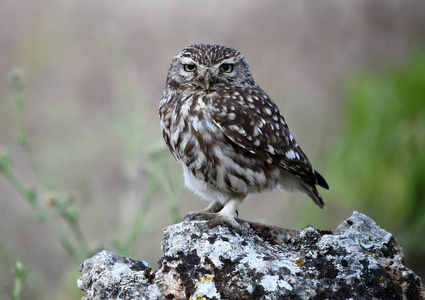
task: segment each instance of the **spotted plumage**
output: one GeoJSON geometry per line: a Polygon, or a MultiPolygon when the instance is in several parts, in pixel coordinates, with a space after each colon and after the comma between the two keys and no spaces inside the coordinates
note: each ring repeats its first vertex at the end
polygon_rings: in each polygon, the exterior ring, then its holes
{"type": "Polygon", "coordinates": [[[191,219],[211,219],[216,224],[224,223],[234,228],[239,228],[233,216],[238,206],[249,194],[278,189],[305,192],[320,208],[324,208],[324,203],[315,185],[328,189],[329,187],[324,178],[314,170],[307,157],[293,137],[278,107],[256,83],[252,77],[248,63],[241,53],[230,47],[218,45],[195,44],[184,49],[174,57],[171,63],[165,88],[159,107],[161,127],[164,139],[170,151],[183,167],[186,185],[197,194],[213,203],[202,212],[189,215],[191,219]]]}

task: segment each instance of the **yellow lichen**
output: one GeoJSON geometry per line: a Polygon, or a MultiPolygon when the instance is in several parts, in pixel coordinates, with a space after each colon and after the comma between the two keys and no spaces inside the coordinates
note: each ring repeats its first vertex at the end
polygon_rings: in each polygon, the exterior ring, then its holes
{"type": "Polygon", "coordinates": [[[195,292],[192,297],[191,295],[189,299],[190,300],[206,300],[206,296],[205,298],[204,295],[198,295],[197,292],[198,288],[200,284],[208,282],[212,282],[214,278],[214,275],[212,274],[204,274],[195,284],[195,292]]]}
{"type": "Polygon", "coordinates": [[[295,261],[295,262],[298,267],[301,267],[303,264],[304,263],[303,258],[300,258],[295,261]]]}

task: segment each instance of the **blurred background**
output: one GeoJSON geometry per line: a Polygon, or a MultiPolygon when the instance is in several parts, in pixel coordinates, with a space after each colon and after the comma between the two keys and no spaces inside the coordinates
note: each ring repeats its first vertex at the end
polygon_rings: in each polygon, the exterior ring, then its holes
{"type": "Polygon", "coordinates": [[[352,1],[183,1],[100,1],[2,0],[0,6],[0,297],[7,300],[9,293],[16,300],[20,290],[22,299],[78,299],[84,294],[76,288],[79,264],[98,250],[105,249],[147,261],[154,270],[161,255],[162,229],[181,220],[186,213],[204,208],[207,204],[184,188],[182,172],[164,145],[159,127],[158,108],[171,58],[186,46],[195,43],[215,43],[229,45],[241,51],[250,64],[255,80],[279,106],[295,137],[315,167],[329,182],[331,191],[320,191],[328,207],[320,211],[306,195],[281,192],[249,197],[239,209],[240,218],[297,229],[310,225],[324,229],[334,229],[355,210],[365,213],[397,238],[405,252],[407,266],[424,278],[425,272],[425,17],[425,1],[362,0],[352,1]]]}

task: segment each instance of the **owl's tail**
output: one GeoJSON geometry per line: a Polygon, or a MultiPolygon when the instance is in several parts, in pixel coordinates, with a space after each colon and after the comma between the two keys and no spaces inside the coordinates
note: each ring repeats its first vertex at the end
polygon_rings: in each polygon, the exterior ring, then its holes
{"type": "MultiPolygon", "coordinates": [[[[319,208],[324,208],[325,204],[321,196],[317,190],[316,185],[306,184],[307,189],[305,191],[319,208]]],[[[314,171],[315,173],[316,178],[317,182],[316,184],[328,190],[329,190],[329,186],[328,184],[322,175],[316,171],[314,171]]]]}
{"type": "Polygon", "coordinates": [[[322,175],[316,171],[314,171],[316,177],[317,183],[318,185],[327,190],[331,189],[330,188],[328,184],[322,175]]]}
{"type": "Polygon", "coordinates": [[[310,195],[310,197],[319,208],[323,209],[325,206],[325,204],[321,196],[318,192],[315,186],[310,186],[310,187],[307,192],[306,192],[309,197],[310,195]]]}

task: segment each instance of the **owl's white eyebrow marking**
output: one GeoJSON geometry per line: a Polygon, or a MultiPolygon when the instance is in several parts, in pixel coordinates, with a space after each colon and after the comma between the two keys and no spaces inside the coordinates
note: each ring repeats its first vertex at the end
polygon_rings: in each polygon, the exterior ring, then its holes
{"type": "Polygon", "coordinates": [[[236,61],[234,58],[228,58],[230,59],[226,59],[222,61],[221,61],[218,63],[212,66],[212,67],[221,66],[223,64],[233,64],[237,63],[237,59],[236,61]]]}
{"type": "Polygon", "coordinates": [[[188,57],[182,57],[181,59],[181,63],[184,64],[195,64],[195,61],[192,59],[188,57]]]}

